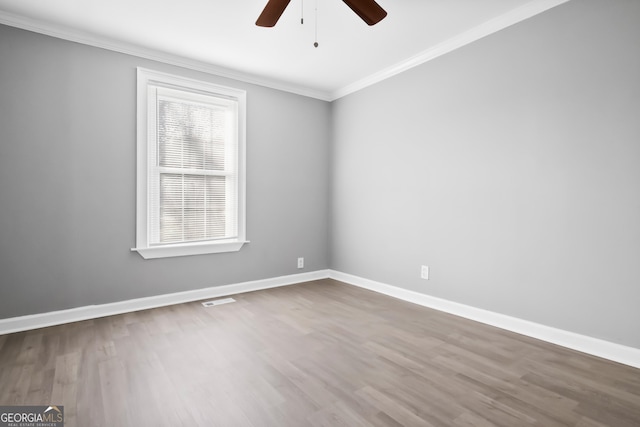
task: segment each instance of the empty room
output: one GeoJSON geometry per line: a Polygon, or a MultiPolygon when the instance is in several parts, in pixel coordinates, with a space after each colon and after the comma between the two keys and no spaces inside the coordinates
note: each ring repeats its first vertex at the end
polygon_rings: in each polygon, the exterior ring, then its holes
{"type": "Polygon", "coordinates": [[[640,0],[187,0],[180,2],[137,0],[0,0],[0,426],[66,427],[121,426],[281,426],[640,427],[640,0]]]}

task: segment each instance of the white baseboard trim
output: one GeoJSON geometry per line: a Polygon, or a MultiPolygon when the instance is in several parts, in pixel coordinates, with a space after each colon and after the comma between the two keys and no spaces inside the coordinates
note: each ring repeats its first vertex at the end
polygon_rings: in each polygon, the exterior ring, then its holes
{"type": "Polygon", "coordinates": [[[435,297],[333,270],[319,270],[311,272],[175,293],[154,296],[106,304],[87,306],[45,313],[29,315],[5,319],[0,319],[0,335],[69,323],[171,305],[290,285],[304,282],[329,278],[423,306],[459,316],[592,355],[634,367],[640,368],[640,349],[630,347],[551,327],[435,297]]]}
{"type": "Polygon", "coordinates": [[[154,296],[98,305],[87,306],[63,310],[4,319],[0,319],[0,335],[52,326],[142,310],[195,301],[203,299],[214,298],[265,289],[290,285],[329,277],[328,269],[317,271],[239,283],[175,293],[154,296]]]}
{"type": "Polygon", "coordinates": [[[412,291],[329,269],[329,277],[336,280],[423,306],[452,314],[551,343],[637,368],[640,368],[640,349],[634,348],[551,327],[509,316],[485,310],[412,291]]]}

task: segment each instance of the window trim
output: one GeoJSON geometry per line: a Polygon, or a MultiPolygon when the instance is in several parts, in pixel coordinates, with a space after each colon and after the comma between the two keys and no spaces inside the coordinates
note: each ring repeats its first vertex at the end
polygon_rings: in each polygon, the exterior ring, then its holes
{"type": "Polygon", "coordinates": [[[136,251],[145,259],[229,252],[239,251],[247,241],[246,236],[246,91],[138,67],[137,72],[137,173],[136,202],[136,247],[130,250],[136,251]],[[149,203],[148,160],[149,140],[149,85],[159,86],[199,94],[212,95],[237,101],[238,114],[237,123],[238,150],[237,155],[237,205],[237,217],[238,234],[237,238],[173,244],[149,245],[150,226],[148,209],[149,203]]]}

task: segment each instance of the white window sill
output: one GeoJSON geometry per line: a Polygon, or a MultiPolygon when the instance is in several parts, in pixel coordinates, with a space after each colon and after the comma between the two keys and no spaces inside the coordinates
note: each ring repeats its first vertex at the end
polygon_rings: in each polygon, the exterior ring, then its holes
{"type": "Polygon", "coordinates": [[[233,241],[224,241],[212,243],[210,242],[173,245],[157,246],[142,248],[133,248],[130,250],[138,252],[144,259],[150,259],[170,257],[208,254],[228,252],[236,252],[240,250],[245,243],[249,243],[249,241],[231,240],[233,241]]]}

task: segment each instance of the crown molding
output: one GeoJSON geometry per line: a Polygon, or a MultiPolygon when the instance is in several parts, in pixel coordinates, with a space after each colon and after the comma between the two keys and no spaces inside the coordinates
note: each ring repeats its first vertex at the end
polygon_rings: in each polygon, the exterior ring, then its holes
{"type": "Polygon", "coordinates": [[[214,75],[326,101],[333,101],[394,76],[478,40],[571,0],[534,0],[509,12],[486,22],[407,59],[345,86],[333,92],[315,90],[310,88],[235,70],[137,45],[93,35],[66,27],[43,22],[0,11],[0,23],[10,26],[66,40],[139,57],[214,75]]]}
{"type": "Polygon", "coordinates": [[[325,101],[330,101],[330,93],[313,89],[231,69],[153,49],[143,47],[132,43],[128,43],[94,35],[63,26],[47,23],[0,11],[0,24],[3,24],[57,38],[121,53],[180,67],[213,75],[292,93],[325,101]]]}
{"type": "Polygon", "coordinates": [[[553,8],[571,0],[534,0],[505,14],[492,19],[405,60],[341,88],[333,92],[330,97],[332,101],[365,88],[394,76],[429,61],[487,36],[553,8]]]}

